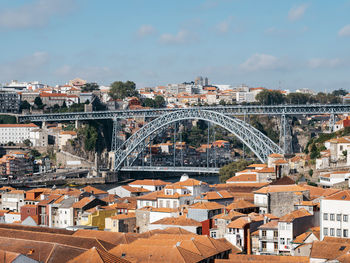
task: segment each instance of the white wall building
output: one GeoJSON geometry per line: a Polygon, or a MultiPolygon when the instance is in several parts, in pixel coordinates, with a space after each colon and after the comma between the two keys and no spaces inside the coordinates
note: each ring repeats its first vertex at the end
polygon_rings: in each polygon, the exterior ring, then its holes
{"type": "Polygon", "coordinates": [[[321,233],[320,238],[322,241],[325,236],[349,238],[350,222],[349,223],[350,209],[350,193],[349,189],[344,191],[338,192],[325,198],[321,200],[320,211],[321,216],[320,219],[320,229],[321,233]]]}
{"type": "Polygon", "coordinates": [[[28,124],[0,124],[0,144],[6,144],[10,142],[17,143],[23,143],[24,140],[29,139],[30,141],[30,134],[33,130],[37,130],[39,127],[36,125],[32,123],[28,124]]]}

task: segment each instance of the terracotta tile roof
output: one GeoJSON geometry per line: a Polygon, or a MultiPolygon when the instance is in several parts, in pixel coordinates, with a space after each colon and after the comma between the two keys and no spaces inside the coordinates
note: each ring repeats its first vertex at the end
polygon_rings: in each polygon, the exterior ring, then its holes
{"type": "Polygon", "coordinates": [[[274,173],[275,171],[275,169],[274,168],[270,168],[266,167],[268,168],[263,168],[259,170],[256,171],[259,173],[274,173]]]}
{"type": "Polygon", "coordinates": [[[278,220],[273,220],[269,222],[260,226],[259,225],[259,229],[278,229],[278,220]]]}
{"type": "Polygon", "coordinates": [[[116,256],[110,253],[100,249],[93,247],[80,255],[69,261],[67,262],[70,263],[93,262],[96,263],[126,263],[131,262],[116,256]]]}
{"type": "Polygon", "coordinates": [[[139,200],[151,200],[156,201],[158,196],[163,195],[163,192],[161,191],[155,191],[157,192],[152,192],[148,194],[143,195],[139,197],[136,198],[139,200]]]}
{"type": "Polygon", "coordinates": [[[188,186],[192,186],[207,185],[207,184],[208,183],[204,182],[194,179],[190,178],[184,181],[181,181],[174,183],[175,185],[188,186]]]}
{"type": "Polygon", "coordinates": [[[267,157],[276,158],[283,158],[283,155],[275,153],[271,154],[267,157]]]}
{"type": "Polygon", "coordinates": [[[343,190],[345,191],[341,191],[328,196],[323,199],[327,200],[332,200],[345,201],[349,201],[350,199],[350,190],[343,190]]]}
{"type": "Polygon", "coordinates": [[[92,238],[105,241],[106,242],[113,244],[113,245],[126,244],[130,243],[136,240],[140,235],[141,234],[131,233],[112,232],[106,231],[92,230],[78,229],[73,235],[73,236],[85,238],[92,238]]]}
{"type": "Polygon", "coordinates": [[[224,207],[224,206],[218,203],[214,202],[199,202],[195,203],[190,206],[189,205],[189,209],[203,209],[210,210],[223,209],[224,207]]]}
{"type": "Polygon", "coordinates": [[[117,201],[117,199],[115,195],[111,194],[108,195],[108,196],[102,199],[101,200],[107,203],[113,203],[117,201]]]}
{"type": "Polygon", "coordinates": [[[306,189],[309,190],[310,194],[310,199],[312,200],[321,197],[321,196],[326,197],[331,195],[335,193],[337,193],[341,191],[340,189],[328,188],[324,188],[312,186],[306,184],[302,184],[301,186],[306,189]]]}
{"type": "Polygon", "coordinates": [[[61,234],[56,234],[44,232],[39,232],[11,229],[0,228],[0,237],[19,239],[34,241],[48,242],[55,243],[63,245],[66,245],[78,248],[90,249],[92,247],[97,247],[101,249],[111,249],[115,246],[113,244],[94,238],[76,237],[76,236],[61,234]]]}
{"type": "Polygon", "coordinates": [[[227,182],[231,183],[232,182],[257,182],[257,175],[255,174],[242,174],[240,175],[234,176],[230,178],[225,182],[227,182]]]}
{"type": "Polygon", "coordinates": [[[289,162],[283,159],[279,159],[275,161],[274,164],[286,164],[289,162]]]}
{"type": "Polygon", "coordinates": [[[270,185],[265,187],[264,187],[254,192],[255,193],[260,193],[262,194],[274,192],[303,192],[307,190],[302,187],[297,185],[270,185]]]}
{"type": "Polygon", "coordinates": [[[339,242],[334,242],[326,238],[322,241],[314,241],[311,249],[310,258],[315,258],[331,260],[339,257],[350,252],[350,245],[349,243],[339,242]]]}
{"type": "MultiPolygon", "coordinates": [[[[27,240],[15,238],[7,237],[0,237],[0,249],[9,252],[22,254],[32,259],[37,260],[37,262],[51,262],[55,263],[66,262],[75,257],[81,254],[87,250],[83,248],[73,247],[68,245],[64,245],[53,242],[40,241],[34,240],[27,240]]],[[[10,262],[9,260],[5,262],[10,262]]],[[[1,255],[4,256],[4,254],[1,255]]]]}
{"type": "Polygon", "coordinates": [[[182,216],[178,217],[169,217],[163,218],[159,220],[152,223],[151,224],[170,225],[189,226],[196,226],[201,227],[202,225],[201,223],[195,220],[189,218],[183,217],[185,216],[182,216]]]}
{"type": "Polygon", "coordinates": [[[190,235],[178,235],[156,234],[147,239],[139,239],[128,245],[120,245],[109,251],[109,252],[118,256],[125,255],[125,258],[131,261],[142,262],[146,259],[147,260],[151,259],[152,262],[167,262],[171,263],[186,262],[191,263],[200,262],[226,251],[231,251],[235,249],[234,253],[241,251],[236,248],[236,249],[226,241],[219,239],[214,239],[206,236],[190,235]]]}
{"type": "Polygon", "coordinates": [[[306,210],[302,208],[302,209],[292,211],[292,212],[283,216],[278,220],[281,222],[292,222],[294,219],[303,217],[307,216],[311,216],[311,214],[306,210]]]}
{"type": "Polygon", "coordinates": [[[84,190],[83,191],[95,194],[108,194],[107,192],[96,188],[91,186],[87,186],[85,187],[80,190],[84,190]]]}
{"type": "Polygon", "coordinates": [[[215,263],[243,263],[247,262],[254,263],[268,263],[272,262],[287,263],[309,263],[310,261],[308,257],[296,256],[288,256],[266,255],[250,255],[236,254],[238,255],[233,255],[228,259],[217,259],[216,258],[215,263]]]}
{"type": "Polygon", "coordinates": [[[138,187],[132,187],[128,185],[123,185],[122,187],[126,190],[132,193],[146,193],[151,192],[151,191],[144,188],[138,187]]]}
{"type": "Polygon", "coordinates": [[[248,208],[252,208],[257,207],[252,203],[242,199],[237,199],[239,200],[235,200],[230,204],[226,206],[226,209],[230,210],[241,209],[248,208]]]}
{"type": "Polygon", "coordinates": [[[306,239],[313,233],[311,232],[305,232],[296,237],[293,241],[293,243],[303,244],[306,239]]]}
{"type": "Polygon", "coordinates": [[[229,192],[226,190],[223,190],[219,191],[212,191],[204,193],[203,193],[195,199],[209,200],[228,199],[233,199],[233,195],[229,192]]]}
{"type": "Polygon", "coordinates": [[[246,226],[249,222],[249,221],[248,217],[241,217],[233,221],[226,226],[229,228],[238,228],[240,229],[245,227],[243,226],[246,226]]]}
{"type": "Polygon", "coordinates": [[[267,164],[252,164],[247,167],[249,168],[262,168],[260,167],[266,168],[267,166],[267,164]]]}
{"type": "Polygon", "coordinates": [[[111,215],[111,219],[116,220],[120,220],[132,218],[136,218],[135,213],[130,213],[126,214],[119,214],[112,216],[111,215]]]}
{"type": "Polygon", "coordinates": [[[138,210],[145,210],[154,212],[158,212],[171,213],[176,212],[179,210],[177,209],[163,207],[159,208],[161,207],[155,208],[157,207],[145,206],[147,207],[143,207],[138,210]]]}
{"type": "Polygon", "coordinates": [[[171,183],[167,182],[157,179],[158,180],[150,179],[144,179],[142,180],[136,180],[131,183],[128,184],[131,185],[142,185],[157,186],[161,186],[166,185],[171,183]]]}
{"type": "Polygon", "coordinates": [[[218,219],[231,220],[237,217],[247,216],[245,214],[235,211],[233,211],[233,210],[228,213],[222,213],[214,216],[213,219],[218,219]]]}
{"type": "Polygon", "coordinates": [[[75,208],[79,209],[82,208],[93,200],[94,199],[90,199],[89,197],[85,197],[83,198],[77,202],[74,203],[72,207],[75,208]]]}
{"type": "Polygon", "coordinates": [[[8,186],[4,186],[0,188],[0,191],[8,191],[17,190],[15,188],[8,186]]]}
{"type": "MultiPolygon", "coordinates": [[[[5,263],[10,262],[16,262],[16,260],[15,260],[20,254],[21,253],[16,253],[3,250],[0,250],[0,258],[4,260],[3,262],[5,263]]],[[[22,260],[25,261],[25,259],[22,260]]]]}
{"type": "Polygon", "coordinates": [[[34,124],[35,123],[31,123],[29,124],[0,124],[0,128],[38,128],[40,127],[34,124]]]}

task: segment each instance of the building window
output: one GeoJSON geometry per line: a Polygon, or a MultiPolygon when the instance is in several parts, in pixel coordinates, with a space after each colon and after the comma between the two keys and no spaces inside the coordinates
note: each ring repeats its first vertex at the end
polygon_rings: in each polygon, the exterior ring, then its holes
{"type": "Polygon", "coordinates": [[[280,244],[283,245],[285,244],[285,239],[284,238],[280,238],[280,244]]]}
{"type": "Polygon", "coordinates": [[[336,231],[337,237],[341,237],[341,229],[337,229],[337,233],[336,231]]]}
{"type": "Polygon", "coordinates": [[[345,229],[343,231],[343,237],[348,237],[348,231],[349,230],[345,229]]]}
{"type": "Polygon", "coordinates": [[[265,250],[266,248],[266,242],[262,242],[262,249],[265,250]]]}
{"type": "Polygon", "coordinates": [[[263,230],[262,232],[262,236],[265,237],[266,237],[266,230],[263,230]]]}
{"type": "Polygon", "coordinates": [[[274,236],[275,238],[278,237],[278,231],[274,231],[274,236]]]}
{"type": "Polygon", "coordinates": [[[211,236],[212,238],[216,238],[216,232],[211,232],[211,236]]]}
{"type": "Polygon", "coordinates": [[[328,234],[328,228],[325,228],[323,229],[324,235],[325,236],[329,235],[328,234]]]}
{"type": "Polygon", "coordinates": [[[335,220],[335,215],[334,214],[330,214],[330,220],[333,221],[335,220]]]}
{"type": "Polygon", "coordinates": [[[323,216],[323,220],[328,220],[328,213],[324,213],[323,216]]]}
{"type": "Polygon", "coordinates": [[[343,215],[343,220],[344,222],[348,222],[348,215],[343,215]]]}
{"type": "Polygon", "coordinates": [[[341,214],[337,214],[337,221],[341,221],[341,214]]]}
{"type": "Polygon", "coordinates": [[[278,248],[278,243],[276,241],[274,244],[274,250],[277,250],[278,248]]]}
{"type": "Polygon", "coordinates": [[[335,232],[334,234],[334,228],[330,228],[330,236],[334,236],[335,232]]]}

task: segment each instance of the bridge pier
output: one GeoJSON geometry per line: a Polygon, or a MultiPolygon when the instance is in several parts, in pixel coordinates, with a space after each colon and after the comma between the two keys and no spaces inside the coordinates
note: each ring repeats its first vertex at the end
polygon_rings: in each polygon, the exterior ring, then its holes
{"type": "Polygon", "coordinates": [[[291,153],[292,152],[291,137],[291,133],[288,116],[287,116],[284,114],[281,115],[280,126],[280,133],[279,144],[285,154],[291,153]]]}
{"type": "Polygon", "coordinates": [[[80,124],[79,120],[75,120],[75,129],[79,129],[80,128],[80,124]]]}

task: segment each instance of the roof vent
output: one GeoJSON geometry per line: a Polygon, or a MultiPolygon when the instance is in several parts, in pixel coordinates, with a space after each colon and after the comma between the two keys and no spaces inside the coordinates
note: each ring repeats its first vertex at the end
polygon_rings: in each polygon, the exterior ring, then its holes
{"type": "Polygon", "coordinates": [[[124,258],[126,255],[126,253],[122,253],[121,257],[124,258]]]}
{"type": "Polygon", "coordinates": [[[339,251],[343,251],[346,247],[345,246],[341,246],[339,249],[339,251]]]}
{"type": "Polygon", "coordinates": [[[176,243],[176,247],[180,246],[181,244],[180,240],[179,242],[176,243]]]}
{"type": "Polygon", "coordinates": [[[343,195],[341,198],[343,201],[346,197],[346,195],[343,195]]]}

